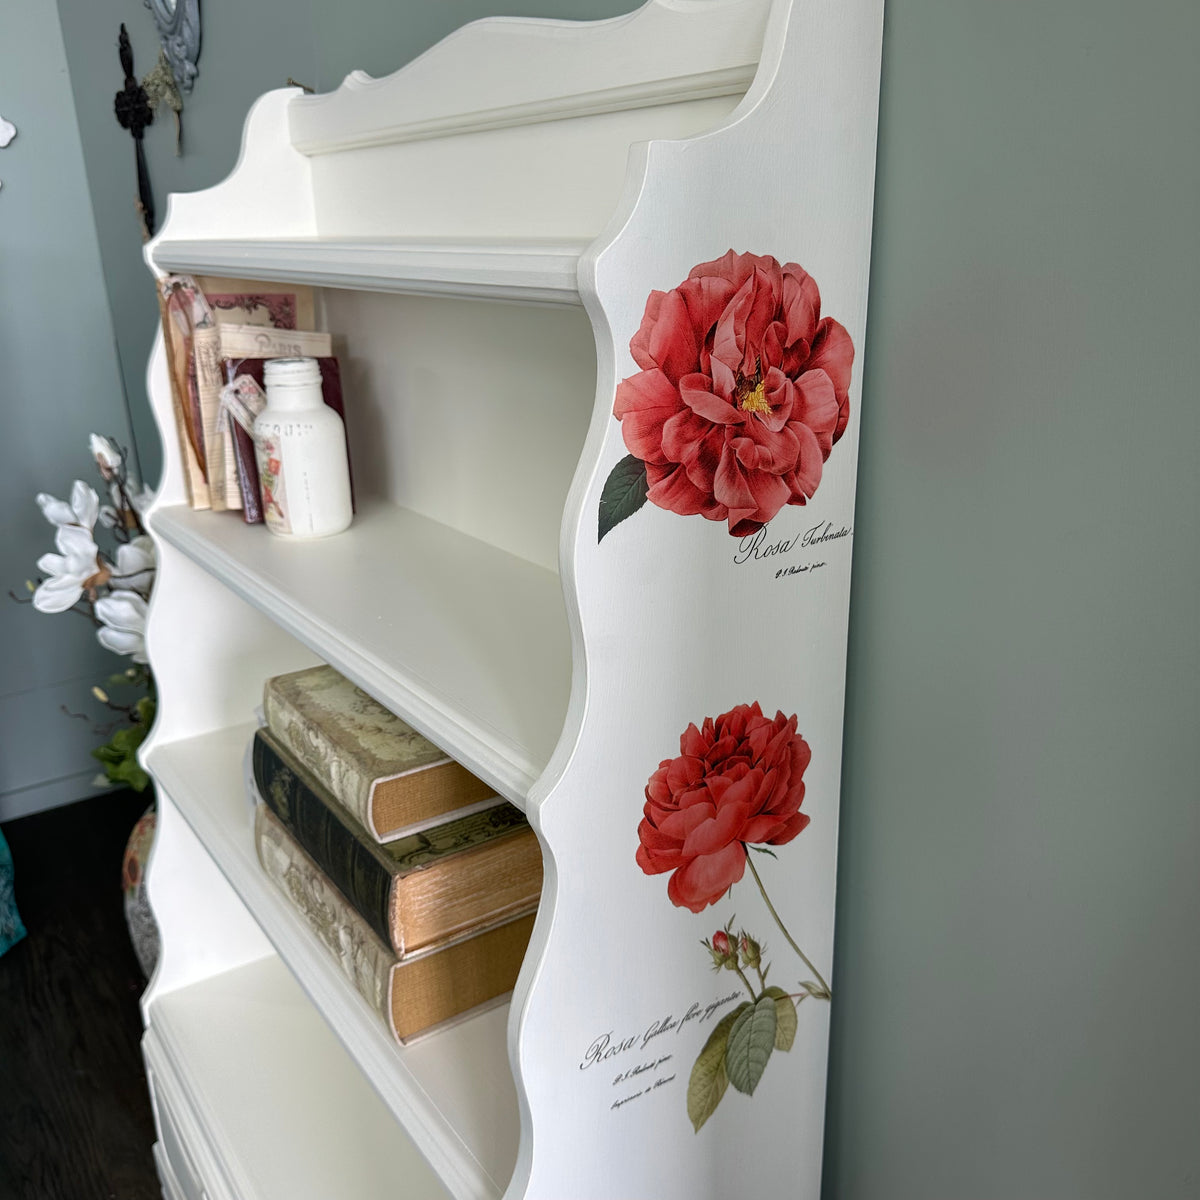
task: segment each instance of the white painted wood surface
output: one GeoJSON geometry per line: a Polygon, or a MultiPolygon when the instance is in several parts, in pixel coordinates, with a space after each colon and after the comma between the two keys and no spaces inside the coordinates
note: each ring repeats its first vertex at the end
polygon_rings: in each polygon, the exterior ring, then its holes
{"type": "MultiPolygon", "coordinates": [[[[562,727],[570,684],[570,649],[557,575],[405,510],[364,504],[346,534],[305,544],[263,537],[264,529],[181,507],[156,510],[150,519],[153,532],[392,708],[515,803],[523,806],[528,790],[548,761],[562,727]]],[[[257,669],[260,655],[241,659],[257,669]]]]}
{"type": "MultiPolygon", "coordinates": [[[[448,1195],[320,1017],[314,1011],[282,963],[272,956],[169,994],[153,1005],[145,1055],[156,1080],[156,1094],[165,1092],[183,1145],[203,1148],[191,1161],[208,1200],[237,1200],[251,1196],[272,1200],[326,1200],[340,1196],[385,1200],[400,1195],[418,1200],[445,1200],[448,1195]]],[[[182,1191],[187,1195],[186,1170],[180,1171],[177,1156],[171,1164],[182,1191]]]]}
{"type": "MultiPolygon", "coordinates": [[[[172,199],[162,232],[146,249],[151,268],[311,282],[342,362],[359,514],[347,534],[297,548],[228,516],[187,510],[160,342],[147,376],[166,451],[166,473],[149,521],[162,557],[147,641],[160,686],[160,719],[142,755],[163,791],[166,816],[150,869],[150,892],[165,933],[163,963],[147,995],[148,1056],[160,1064],[211,985],[255,979],[254,1019],[326,1023],[339,1039],[320,1071],[359,1068],[382,1099],[384,1140],[416,1147],[450,1195],[471,1200],[720,1200],[743,1193],[818,1195],[829,1003],[800,1003],[795,1045],[773,1055],[753,1097],[730,1090],[697,1133],[686,1115],[687,1076],[714,1021],[668,1024],[696,1001],[719,1005],[730,986],[698,943],[735,916],[766,942],[774,978],[795,989],[801,972],[748,876],[702,914],[669,903],[665,875],[649,876],[634,861],[647,780],[688,726],[752,700],[796,716],[813,755],[805,776],[810,827],[763,862],[773,899],[826,979],[830,974],[846,623],[867,283],[882,5],[878,0],[655,0],[633,15],[595,24],[494,19],[469,26],[385,81],[356,74],[328,98],[269,92],[250,112],[238,167],[215,189],[172,199]],[[239,762],[264,677],[319,658],[332,663],[531,813],[547,858],[543,907],[513,1001],[400,1049],[257,868],[239,762]],[[598,497],[612,467],[628,453],[613,408],[616,387],[639,371],[628,348],[650,301],[730,249],[801,264],[855,345],[848,423],[807,506],[783,508],[768,528],[783,557],[757,558],[719,523],[646,504],[596,545],[598,497]],[[844,539],[800,553],[799,537],[827,521],[847,528],[844,539]],[[592,1070],[587,1048],[606,1036],[630,1045],[592,1070]],[[654,1024],[655,1083],[635,1089],[654,1024]]],[[[248,1025],[244,1040],[210,1046],[207,1064],[170,1052],[182,1141],[242,1200],[275,1194],[276,1176],[247,1167],[241,1138],[301,1094],[285,1069],[264,1068],[255,1112],[230,1093],[236,1054],[289,1052],[248,1025]]],[[[315,1138],[290,1138],[289,1153],[321,1180],[326,1151],[315,1138]]],[[[327,1194],[372,1195],[351,1182],[327,1194]]]]}
{"type": "Polygon", "coordinates": [[[690,1010],[745,996],[738,978],[714,965],[699,943],[729,924],[766,944],[775,981],[794,993],[812,974],[793,953],[748,874],[699,914],[670,902],[664,875],[647,875],[634,861],[647,782],[660,763],[678,755],[684,730],[745,703],[795,716],[813,754],[805,778],[810,827],[763,862],[772,901],[827,979],[832,969],[834,890],[855,474],[871,224],[882,3],[799,2],[774,8],[756,81],[726,127],[689,142],[650,142],[631,169],[623,204],[581,265],[581,292],[597,332],[597,404],[564,521],[562,573],[587,703],[572,707],[558,752],[530,798],[530,816],[556,861],[555,882],[514,1000],[513,1051],[532,1136],[524,1144],[512,1192],[532,1200],[620,1196],[727,1197],[744,1192],[816,1198],[820,1190],[829,1003],[814,998],[800,1004],[794,1046],[772,1056],[752,1097],[729,1088],[704,1128],[695,1133],[687,1113],[688,1078],[716,1021],[685,1023],[690,1010]],[[629,349],[652,294],[676,288],[692,269],[733,249],[802,265],[820,287],[821,310],[843,323],[856,349],[847,426],[807,507],[785,507],[768,527],[770,542],[791,541],[790,557],[758,559],[722,523],[646,505],[596,545],[597,508],[605,477],[627,451],[611,408],[619,381],[639,373],[629,349]],[[847,537],[800,552],[804,532],[828,522],[847,537]],[[607,1038],[618,1051],[596,1064],[586,1056],[607,1038]],[[778,575],[781,566],[814,567],[821,572],[778,575]],[[645,1068],[652,1083],[624,1073],[645,1068]]]}
{"type": "Polygon", "coordinates": [[[485,241],[481,239],[387,239],[310,237],[302,239],[221,240],[212,239],[160,242],[155,250],[155,261],[165,269],[304,283],[319,286],[434,296],[456,296],[553,304],[580,304],[577,280],[578,261],[587,244],[583,239],[485,241]]]}
{"type": "Polygon", "coordinates": [[[149,768],[239,898],[387,1106],[457,1197],[498,1198],[513,1170],[518,1140],[517,1104],[506,1053],[507,1006],[489,1009],[402,1046],[396,1045],[374,1011],[347,982],[335,962],[259,866],[253,844],[252,820],[243,774],[243,759],[254,729],[252,722],[155,748],[147,759],[149,768]]]}

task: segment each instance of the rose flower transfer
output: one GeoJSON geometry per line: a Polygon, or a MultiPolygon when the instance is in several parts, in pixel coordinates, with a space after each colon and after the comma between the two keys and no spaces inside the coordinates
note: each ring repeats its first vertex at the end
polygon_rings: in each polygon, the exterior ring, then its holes
{"type": "Polygon", "coordinates": [[[800,265],[731,250],[721,258],[695,266],[681,285],[667,292],[653,291],[629,350],[641,370],[618,384],[614,407],[629,455],[616,465],[605,484],[600,501],[598,531],[600,539],[647,500],[675,513],[726,522],[731,536],[742,537],[766,525],[785,505],[804,505],[821,482],[823,466],[847,426],[854,346],[846,329],[830,316],[822,317],[818,285],[800,265]]]}

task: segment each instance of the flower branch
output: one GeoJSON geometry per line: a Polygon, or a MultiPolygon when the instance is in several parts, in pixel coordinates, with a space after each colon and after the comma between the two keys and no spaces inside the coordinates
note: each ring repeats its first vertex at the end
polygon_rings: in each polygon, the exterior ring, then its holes
{"type": "MultiPolygon", "coordinates": [[[[128,451],[113,440],[93,433],[88,446],[110,501],[102,505],[95,488],[77,479],[67,500],[40,492],[35,499],[47,521],[55,528],[55,552],[42,555],[37,561],[39,579],[26,585],[31,595],[25,599],[10,590],[9,597],[45,613],[75,612],[92,622],[99,644],[115,653],[129,656],[136,665],[108,680],[108,690],[95,687],[92,694],[116,715],[116,720],[94,726],[98,736],[108,739],[92,753],[105,767],[99,782],[120,783],[142,791],[150,781],[136,760],[137,750],[153,722],[156,706],[154,680],[146,664],[145,639],[147,604],[154,583],[156,564],[154,547],[141,517],[150,500],[150,490],[133,484],[128,465],[128,451]],[[101,548],[96,535],[106,529],[112,540],[109,548],[101,548]],[[114,689],[131,693],[129,701],[113,700],[109,693],[114,689]]],[[[84,716],[62,708],[73,719],[84,716]]]]}

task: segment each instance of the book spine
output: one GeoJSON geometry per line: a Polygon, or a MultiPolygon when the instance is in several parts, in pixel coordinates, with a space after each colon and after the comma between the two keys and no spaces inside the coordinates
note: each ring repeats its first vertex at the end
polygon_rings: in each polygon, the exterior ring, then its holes
{"type": "Polygon", "coordinates": [[[197,510],[209,508],[207,484],[191,438],[191,426],[187,411],[190,404],[190,358],[189,339],[185,337],[172,315],[170,306],[160,292],[159,299],[160,315],[172,402],[180,451],[180,460],[187,498],[190,507],[197,510]]]}
{"type": "Polygon", "coordinates": [[[393,952],[381,941],[265,804],[258,804],[255,816],[255,840],[258,857],[265,873],[306,921],[318,939],[331,954],[343,973],[356,989],[390,1026],[389,992],[391,968],[396,960],[393,952]]]}
{"type": "Polygon", "coordinates": [[[220,420],[220,395],[223,383],[221,365],[220,330],[214,325],[195,329],[193,341],[197,386],[201,412],[210,504],[214,512],[242,507],[233,455],[232,436],[226,423],[220,420]]]}
{"type": "Polygon", "coordinates": [[[264,522],[259,487],[259,480],[253,438],[244,430],[235,424],[232,429],[239,487],[242,500],[242,508],[244,521],[251,524],[264,522]]]}
{"type": "Polygon", "coordinates": [[[289,753],[330,791],[333,797],[364,830],[375,830],[371,817],[371,799],[374,780],[362,772],[320,724],[308,718],[273,686],[273,680],[269,680],[264,690],[264,712],[267,725],[289,753]]]}
{"type": "Polygon", "coordinates": [[[371,845],[348,825],[345,818],[312,789],[284,759],[259,729],[255,736],[252,756],[254,780],[262,799],[380,938],[400,953],[404,948],[393,943],[390,915],[393,877],[387,866],[376,856],[371,845]]]}

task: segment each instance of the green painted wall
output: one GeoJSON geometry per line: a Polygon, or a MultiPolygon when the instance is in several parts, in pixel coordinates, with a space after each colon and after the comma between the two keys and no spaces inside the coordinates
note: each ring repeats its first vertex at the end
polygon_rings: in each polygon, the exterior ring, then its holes
{"type": "Polygon", "coordinates": [[[1200,1193],[1200,1028],[1197,1024],[1200,812],[1195,755],[1200,686],[1196,343],[1200,174],[1196,149],[1200,7],[1187,1],[891,2],[887,14],[852,605],[826,1187],[828,1200],[1182,1200],[1200,1193]]]}
{"type": "MultiPolygon", "coordinates": [[[[825,1196],[837,1200],[1093,1200],[1192,1197],[1200,1183],[1196,928],[1200,927],[1200,812],[1192,750],[1200,707],[1195,350],[1200,178],[1195,147],[1200,8],[1190,0],[1150,0],[1136,7],[1108,0],[891,0],[888,10],[851,634],[837,952],[825,1196]]],[[[151,171],[160,194],[214,183],[233,165],[243,113],[254,96],[291,76],[326,91],[354,66],[384,74],[469,18],[503,10],[596,17],[629,4],[308,3],[207,4],[201,75],[185,116],[186,156],[175,161],[165,126],[149,136],[151,171]]],[[[117,22],[129,22],[141,72],[153,62],[153,32],[140,0],[59,0],[99,235],[127,384],[136,396],[155,319],[132,211],[132,148],[111,117],[117,22]]]]}
{"type": "Polygon", "coordinates": [[[0,509],[3,513],[0,585],[0,821],[85,796],[99,767],[88,752],[100,741],[88,721],[65,717],[60,706],[97,716],[89,689],[126,664],[96,643],[92,627],[76,614],[44,615],[7,598],[10,589],[27,599],[24,582],[36,576],[36,559],[54,549],[54,529],[44,520],[33,499],[42,490],[65,498],[77,477],[98,485],[86,444],[93,430],[129,443],[130,435],[59,22],[54,6],[39,0],[5,0],[0,48],[0,113],[15,124],[19,134],[0,154],[0,454],[0,509]]]}

